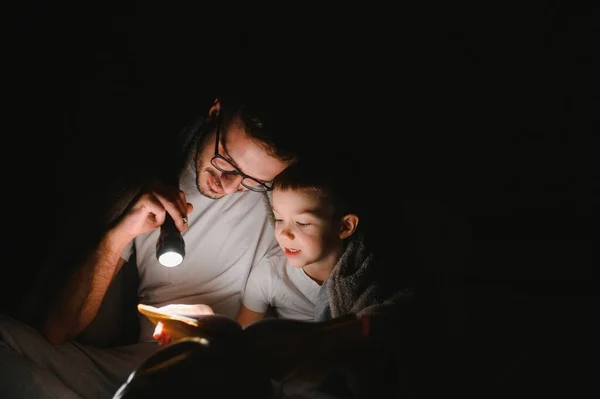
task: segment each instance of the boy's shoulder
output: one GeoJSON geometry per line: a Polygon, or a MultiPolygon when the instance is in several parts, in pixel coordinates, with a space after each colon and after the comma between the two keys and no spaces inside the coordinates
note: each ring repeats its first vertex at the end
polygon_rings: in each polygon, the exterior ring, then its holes
{"type": "Polygon", "coordinates": [[[287,259],[281,248],[277,246],[267,253],[265,257],[267,267],[272,268],[276,270],[282,270],[286,265],[287,259]]]}
{"type": "Polygon", "coordinates": [[[252,269],[252,273],[268,274],[277,277],[281,276],[281,270],[285,267],[287,260],[284,253],[278,245],[269,250],[262,259],[252,269]]]}

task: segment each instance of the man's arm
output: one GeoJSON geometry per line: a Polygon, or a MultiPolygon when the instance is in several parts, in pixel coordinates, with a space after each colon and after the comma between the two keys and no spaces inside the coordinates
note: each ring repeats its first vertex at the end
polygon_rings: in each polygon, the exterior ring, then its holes
{"type": "Polygon", "coordinates": [[[156,183],[150,192],[143,193],[114,227],[109,229],[96,248],[87,259],[70,278],[64,290],[50,311],[41,330],[50,342],[57,344],[74,337],[85,329],[96,316],[108,288],[114,277],[118,273],[125,262],[121,256],[126,247],[138,235],[150,232],[163,224],[168,211],[180,231],[185,231],[189,228],[182,218],[193,210],[192,204],[187,203],[184,192],[171,186],[156,183]]]}
{"type": "Polygon", "coordinates": [[[74,337],[85,329],[96,316],[108,288],[114,277],[120,270],[126,261],[120,257],[130,240],[124,237],[116,230],[110,230],[102,239],[98,246],[82,265],[70,278],[65,289],[61,294],[56,303],[50,310],[42,329],[44,335],[52,344],[58,344],[66,341],[74,337]]]}

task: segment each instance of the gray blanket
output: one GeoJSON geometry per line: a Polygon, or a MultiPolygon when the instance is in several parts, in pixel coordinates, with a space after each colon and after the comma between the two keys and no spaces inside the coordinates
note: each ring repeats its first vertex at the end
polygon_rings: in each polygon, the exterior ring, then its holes
{"type": "Polygon", "coordinates": [[[412,297],[412,292],[407,289],[394,288],[390,282],[383,279],[376,268],[374,254],[368,249],[363,235],[357,232],[350,241],[345,251],[328,278],[321,287],[318,296],[315,311],[315,321],[322,321],[349,314],[361,315],[392,311],[402,302],[408,300],[412,297]]]}
{"type": "MultiPolygon", "coordinates": [[[[319,291],[315,309],[315,321],[323,321],[350,314],[358,316],[369,314],[377,314],[382,316],[379,328],[370,327],[371,334],[378,336],[377,342],[387,341],[395,335],[393,326],[400,323],[394,322],[394,318],[403,314],[398,308],[412,299],[412,290],[402,288],[401,282],[386,279],[377,267],[374,254],[367,246],[364,236],[357,231],[348,244],[344,253],[319,291]]],[[[382,359],[364,370],[351,367],[342,367],[333,372],[322,382],[303,391],[298,389],[302,394],[297,397],[310,398],[340,398],[385,397],[396,396],[388,390],[396,391],[399,376],[393,373],[391,378],[387,369],[390,359],[382,359]]],[[[395,356],[391,347],[386,352],[386,356],[395,356]]]]}

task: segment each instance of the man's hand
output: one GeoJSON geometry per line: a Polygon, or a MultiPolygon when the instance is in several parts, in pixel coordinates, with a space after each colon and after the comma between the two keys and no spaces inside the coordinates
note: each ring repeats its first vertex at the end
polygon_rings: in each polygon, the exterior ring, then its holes
{"type": "MultiPolygon", "coordinates": [[[[214,315],[214,312],[210,306],[202,304],[187,305],[185,304],[172,304],[158,308],[165,313],[193,318],[198,318],[204,315],[214,315]]],[[[153,338],[158,341],[159,345],[166,345],[170,343],[172,339],[172,335],[167,327],[163,323],[159,321],[156,326],[153,334],[153,338]]]]}
{"type": "Polygon", "coordinates": [[[125,214],[118,227],[122,235],[132,239],[141,234],[152,231],[164,223],[167,211],[171,215],[178,229],[182,232],[188,230],[188,224],[183,222],[185,217],[186,221],[188,214],[192,212],[193,208],[192,204],[186,201],[185,193],[181,190],[161,184],[155,184],[151,190],[141,195],[129,211],[125,214]]]}
{"type": "Polygon", "coordinates": [[[171,343],[171,336],[166,330],[162,322],[159,321],[157,324],[153,333],[153,338],[157,341],[159,345],[167,345],[171,343]]]}

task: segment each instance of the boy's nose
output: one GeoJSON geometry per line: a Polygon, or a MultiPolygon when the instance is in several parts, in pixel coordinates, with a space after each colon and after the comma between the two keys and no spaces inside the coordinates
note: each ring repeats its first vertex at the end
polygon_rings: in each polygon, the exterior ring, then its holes
{"type": "Polygon", "coordinates": [[[294,237],[293,233],[292,233],[291,229],[285,227],[281,229],[280,234],[281,235],[289,239],[293,239],[294,237]]]}

